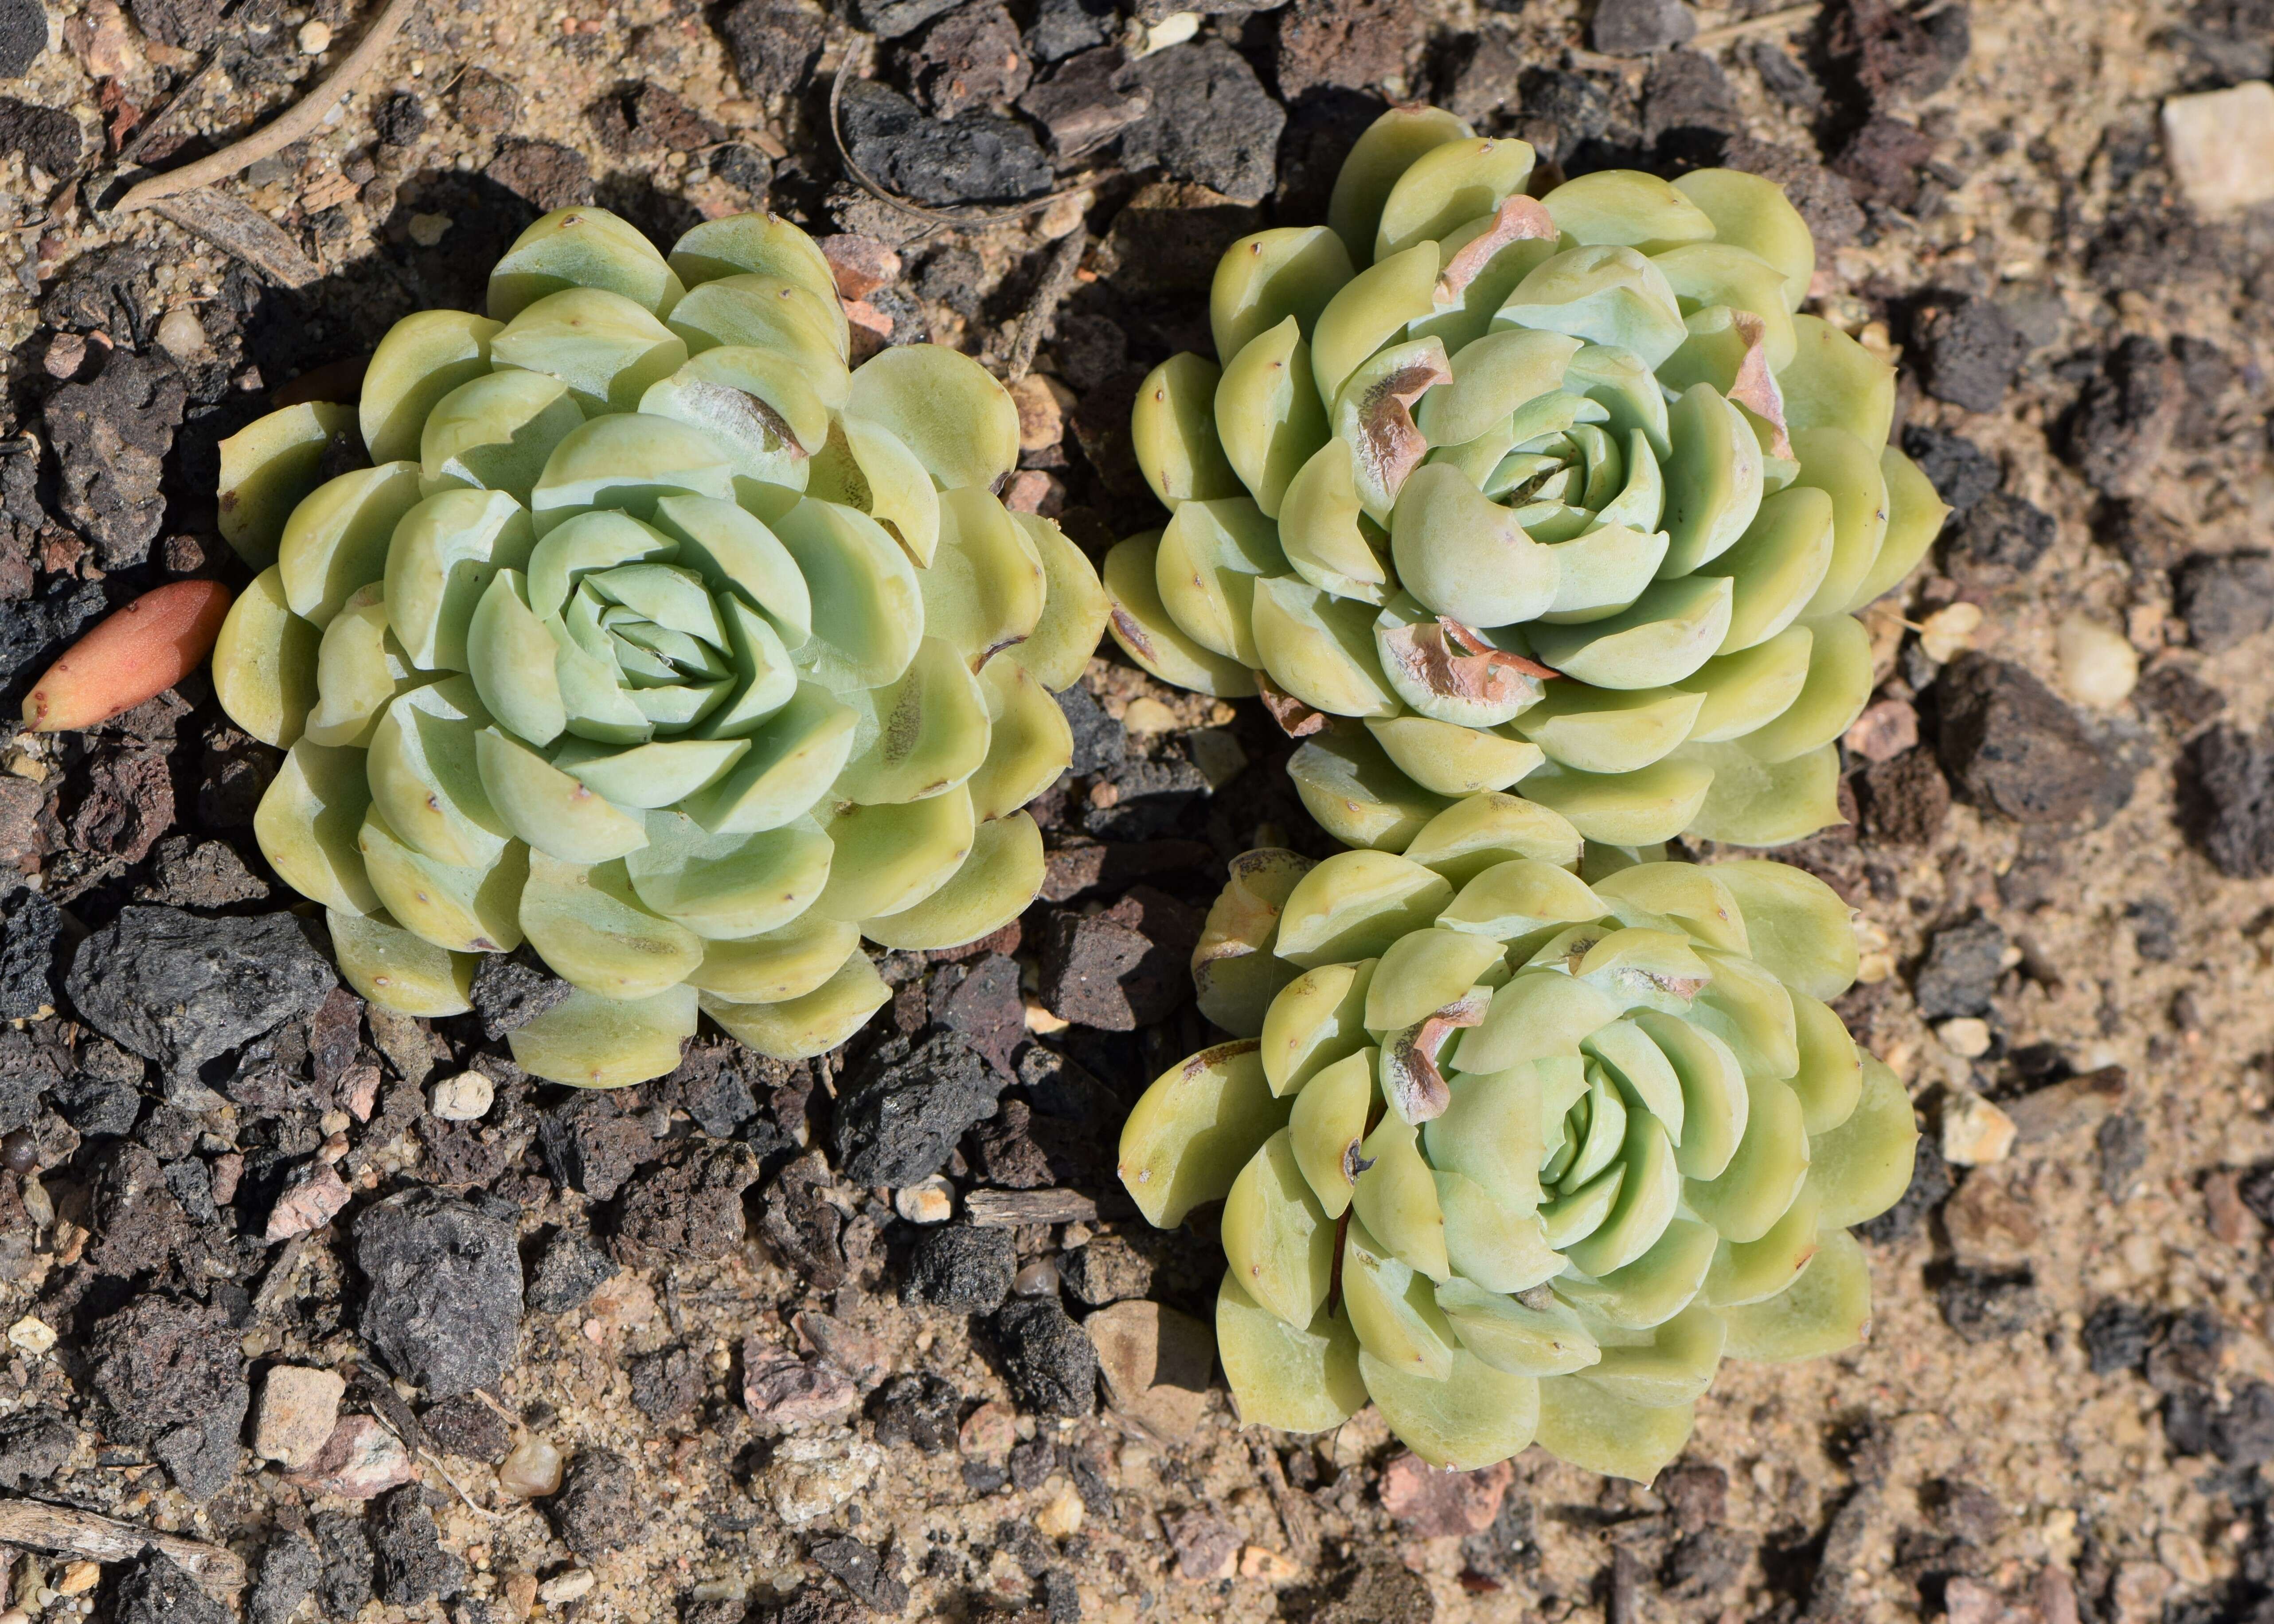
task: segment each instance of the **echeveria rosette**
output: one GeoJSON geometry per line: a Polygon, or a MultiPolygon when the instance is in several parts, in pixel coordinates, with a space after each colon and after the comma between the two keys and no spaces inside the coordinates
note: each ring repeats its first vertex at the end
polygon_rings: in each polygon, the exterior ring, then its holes
{"type": "Polygon", "coordinates": [[[1918,469],[1887,442],[1896,383],[1887,363],[1802,306],[1815,269],[1810,231],[1773,183],[1730,169],[1698,169],[1671,183],[1638,171],[1602,170],[1531,195],[1534,154],[1524,141],[1481,138],[1440,109],[1391,110],[1360,137],[1337,180],[1326,226],[1275,228],[1235,243],[1216,271],[1210,309],[1217,361],[1180,353],[1144,381],[1132,418],[1139,465],[1172,515],[1165,530],[1126,539],[1105,562],[1115,635],[1132,658],[1165,680],[1225,696],[1261,692],[1290,732],[1307,736],[1291,769],[1310,809],[1344,843],[1396,852],[1455,797],[1516,785],[1601,842],[1645,846],[1683,834],[1773,846],[1836,823],[1837,744],[1872,688],[1870,642],[1854,613],[1901,580],[1931,543],[1946,510],[1918,469]]]}
{"type": "Polygon", "coordinates": [[[1397,1436],[1433,1465],[1474,1470],[1538,1444],[1580,1467],[1648,1482],[1680,1450],[1721,1358],[1795,1361],[1857,1342],[1871,1317],[1869,1267],[1849,1228],[1892,1206],[1909,1184],[1916,1130],[1906,1090],[1826,1006],[1851,984],[1857,958],[1849,911],[1822,882],[1784,864],[1642,862],[1589,843],[1560,815],[1510,795],[1485,793],[1459,801],[1419,829],[1403,854],[1353,849],[1316,863],[1280,849],[1238,859],[1194,958],[1202,1011],[1239,1039],[1195,1054],[1156,1080],[1134,1109],[1120,1142],[1120,1177],[1149,1221],[1172,1226],[1198,1203],[1221,1199],[1226,1268],[1216,1306],[1218,1350],[1244,1421],[1306,1433],[1334,1426],[1370,1400],[1397,1436]]]}
{"type": "Polygon", "coordinates": [[[426,1017],[465,1011],[477,955],[530,945],[576,991],[510,1040],[525,1070],[567,1083],[620,1085],[669,1071],[702,1011],[765,1054],[798,1058],[841,1042],[889,996],[862,946],[939,949],[985,936],[1026,908],[1043,875],[1040,831],[1021,808],[1067,767],[1072,734],[1052,694],[1080,676],[1108,613],[1095,571],[1052,523],[1005,509],[992,489],[1016,464],[1016,408],[976,362],[930,344],[892,349],[848,370],[847,327],[825,259],[802,231],[767,215],[699,224],[666,257],[605,210],[576,208],[538,221],[493,270],[486,316],[437,310],[398,322],[373,355],[358,405],[297,405],[260,418],[222,446],[222,530],[260,575],[236,604],[215,652],[216,689],[240,726],[289,753],[255,819],[260,846],[283,879],[326,908],[343,974],[368,999],[426,1017]],[[322,477],[344,444],[368,464],[322,477]]]}

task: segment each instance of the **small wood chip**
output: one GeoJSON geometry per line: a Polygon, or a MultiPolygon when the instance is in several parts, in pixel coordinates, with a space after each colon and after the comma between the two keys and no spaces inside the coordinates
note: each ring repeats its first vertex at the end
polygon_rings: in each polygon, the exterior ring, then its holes
{"type": "Polygon", "coordinates": [[[321,272],[277,225],[241,199],[206,187],[166,196],[147,205],[153,211],[247,263],[280,286],[297,289],[317,280],[321,272]]]}
{"type": "Polygon", "coordinates": [[[1006,1191],[978,1189],[968,1193],[965,1204],[968,1221],[979,1227],[1011,1228],[1027,1224],[1053,1224],[1096,1222],[1099,1215],[1097,1202],[1073,1190],[1006,1191]]]}
{"type": "Polygon", "coordinates": [[[196,1577],[202,1587],[217,1596],[242,1590],[246,1581],[243,1560],[226,1548],[153,1530],[77,1509],[23,1499],[0,1499],[0,1543],[80,1557],[100,1562],[129,1561],[154,1547],[196,1577]]]}

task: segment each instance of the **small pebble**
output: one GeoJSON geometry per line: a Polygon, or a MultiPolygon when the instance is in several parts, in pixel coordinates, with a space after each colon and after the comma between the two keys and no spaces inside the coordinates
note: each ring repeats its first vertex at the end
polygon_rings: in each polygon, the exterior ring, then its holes
{"type": "Polygon", "coordinates": [[[1946,1020],[1935,1027],[1937,1036],[1945,1047],[1959,1056],[1970,1059],[1978,1058],[1989,1052],[1992,1039],[1987,1021],[1977,1017],[1961,1017],[1946,1020]]]}
{"type": "Polygon", "coordinates": [[[1081,1528],[1085,1508],[1077,1492],[1070,1486],[1063,1486],[1052,1500],[1036,1514],[1035,1521],[1036,1530],[1047,1538],[1062,1540],[1072,1538],[1081,1528]]]}
{"type": "Polygon", "coordinates": [[[538,1587],[538,1598],[548,1606],[557,1606],[584,1597],[595,1587],[596,1576],[591,1568],[576,1568],[546,1581],[538,1587]]]}
{"type": "Polygon", "coordinates": [[[917,1184],[901,1188],[894,1192],[893,1202],[896,1214],[906,1222],[922,1225],[935,1225],[945,1222],[953,1215],[954,1207],[953,1188],[944,1177],[935,1175],[917,1184]]]}
{"type": "Polygon", "coordinates": [[[486,1075],[469,1070],[441,1079],[433,1086],[429,1101],[433,1116],[448,1121],[476,1121],[486,1116],[493,1101],[493,1086],[486,1075]]]}
{"type": "Polygon", "coordinates": [[[453,224],[451,216],[440,214],[421,213],[412,215],[407,226],[413,243],[421,247],[433,247],[439,244],[453,224]]]}
{"type": "Polygon", "coordinates": [[[159,345],[177,360],[189,361],[204,355],[209,347],[203,326],[193,308],[183,304],[169,310],[159,323],[156,335],[159,345]]]}
{"type": "Polygon", "coordinates": [[[13,1345],[34,1355],[44,1355],[56,1346],[56,1335],[54,1330],[36,1316],[26,1315],[11,1326],[8,1333],[8,1340],[13,1345]]]}
{"type": "Polygon", "coordinates": [[[2056,630],[2056,646],[2064,687],[2077,703],[2098,710],[2111,710],[2125,703],[2137,685],[2139,672],[2138,654],[2121,633],[2081,614],[2072,614],[2061,622],[2056,630]]]}
{"type": "Polygon", "coordinates": [[[300,26],[297,37],[297,45],[303,54],[311,56],[321,56],[332,43],[333,31],[330,26],[320,19],[312,19],[300,26]]]}
{"type": "Polygon", "coordinates": [[[2274,87],[2263,80],[2252,80],[2229,88],[2167,99],[2162,109],[2164,146],[2169,165],[2182,193],[2200,214],[2225,214],[2274,197],[2274,87]]]}
{"type": "Polygon", "coordinates": [[[1179,725],[1177,716],[1165,703],[1148,696],[1141,696],[1127,703],[1122,719],[1124,729],[1127,733],[1142,736],[1164,733],[1176,730],[1179,725]]]}
{"type": "Polygon", "coordinates": [[[1954,1095],[1943,1112],[1942,1145],[1945,1159],[1956,1165],[1986,1165],[2003,1161],[2009,1154],[2017,1132],[2012,1119],[1995,1105],[1969,1092],[1954,1095]]]}
{"type": "Polygon", "coordinates": [[[558,1492],[563,1478],[563,1462],[560,1451],[548,1442],[533,1435],[524,1435],[516,1445],[498,1470],[500,1485],[506,1492],[523,1500],[544,1498],[558,1492]]]}
{"type": "Polygon", "coordinates": [[[80,1560],[68,1564],[56,1586],[57,1592],[66,1596],[79,1595],[89,1590],[101,1580],[100,1566],[92,1560],[80,1560]]]}
{"type": "Polygon", "coordinates": [[[1054,1297],[1059,1292],[1059,1274],[1053,1259],[1043,1259],[1025,1265],[1013,1275],[1013,1290],[1015,1295],[1032,1297],[1054,1297]]]}
{"type": "Polygon", "coordinates": [[[61,332],[50,339],[44,354],[43,365],[49,376],[58,379],[70,379],[75,376],[86,361],[89,342],[82,335],[61,332]]]}
{"type": "Polygon", "coordinates": [[[1973,647],[1975,635],[1981,626],[1984,613],[1977,605],[1959,601],[1934,613],[1920,623],[1920,645],[1929,658],[1944,665],[1973,647]]]}

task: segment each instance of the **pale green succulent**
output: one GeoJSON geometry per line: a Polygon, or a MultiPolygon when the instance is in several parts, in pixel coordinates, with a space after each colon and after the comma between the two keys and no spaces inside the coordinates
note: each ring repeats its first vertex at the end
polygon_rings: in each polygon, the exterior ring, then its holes
{"type": "Polygon", "coordinates": [[[1216,1304],[1217,1348],[1244,1422],[1309,1433],[1335,1426],[1371,1400],[1393,1433],[1432,1465],[1474,1470],[1538,1444],[1584,1468],[1647,1482],[1680,1451],[1722,1357],[1788,1361],[1838,1351],[1865,1335],[1871,1313],[1869,1265],[1848,1228],[1890,1207],[1909,1185],[1916,1130],[1906,1090],[1826,1006],[1852,982],[1858,958],[1849,911],[1821,881],[1774,861],[1675,864],[1587,844],[1560,815],[1510,795],[1485,793],[1458,801],[1419,830],[1404,853],[1351,850],[1315,863],[1280,849],[1237,859],[1194,958],[1201,1011],[1239,1039],[1195,1054],[1154,1082],[1120,1139],[1120,1178],[1150,1222],[1172,1226],[1197,1204],[1219,1199],[1228,1265],[1216,1304]]]}
{"type": "Polygon", "coordinates": [[[1006,510],[992,492],[1018,457],[1018,416],[1006,391],[972,359],[930,344],[892,349],[848,371],[847,325],[826,260],[795,226],[756,214],[698,224],[666,258],[612,214],[576,207],[538,220],[493,271],[486,316],[427,311],[395,324],[372,357],[358,406],[296,405],[262,417],[222,446],[222,530],[260,575],[234,605],[214,655],[221,703],[247,733],[290,751],[255,819],[260,847],[286,882],[326,908],[343,974],[365,997],[405,1014],[465,1011],[477,955],[530,945],[576,990],[510,1040],[526,1071],[563,1082],[615,1086],[669,1071],[702,1011],[765,1054],[798,1058],[841,1042],[889,996],[861,944],[934,950],[984,936],[1028,906],[1043,875],[1040,831],[1021,808],[1067,767],[1072,734],[1052,695],[1081,673],[1108,610],[1094,570],[1052,523],[1006,510]],[[320,480],[329,442],[358,436],[371,465],[320,480]]]}
{"type": "Polygon", "coordinates": [[[1138,463],[1172,516],[1165,529],[1124,540],[1104,564],[1114,634],[1131,658],[1163,680],[1227,697],[1261,691],[1291,732],[1311,734],[1291,769],[1311,812],[1344,843],[1396,852],[1454,797],[1515,784],[1592,838],[1631,846],[1685,834],[1766,846],[1836,823],[1837,741],[1873,686],[1870,641],[1853,613],[1902,580],[1932,540],[1947,509],[1888,436],[1896,384],[1891,366],[1835,327],[1800,311],[1816,264],[1809,229],[1773,183],[1730,169],[1698,169],[1671,183],[1636,170],[1590,173],[1531,197],[1534,154],[1524,141],[1483,138],[1437,109],[1391,110],[1360,137],[1337,181],[1327,226],[1275,228],[1235,243],[1216,270],[1210,311],[1217,361],[1180,353],[1145,380],[1132,419],[1138,463]]]}

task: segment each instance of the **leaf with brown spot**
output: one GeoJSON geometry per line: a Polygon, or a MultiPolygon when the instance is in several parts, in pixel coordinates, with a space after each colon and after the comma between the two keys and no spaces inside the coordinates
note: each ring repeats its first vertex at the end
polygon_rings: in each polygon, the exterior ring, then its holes
{"type": "Polygon", "coordinates": [[[1440,616],[1434,621],[1398,628],[1381,635],[1383,652],[1411,682],[1442,697],[1501,707],[1528,695],[1536,698],[1540,680],[1561,674],[1534,660],[1491,646],[1473,630],[1450,617],[1440,616]]]}
{"type": "Polygon", "coordinates": [[[1441,271],[1434,297],[1440,308],[1459,303],[1469,285],[1502,248],[1521,240],[1556,240],[1561,233],[1540,200],[1519,193],[1502,202],[1489,228],[1457,252],[1441,271]]]}
{"type": "Polygon", "coordinates": [[[1328,725],[1325,715],[1281,689],[1265,673],[1258,672],[1256,677],[1259,693],[1266,708],[1288,738],[1300,739],[1317,733],[1328,725]]]}
{"type": "Polygon", "coordinates": [[[1410,409],[1431,387],[1451,381],[1452,374],[1441,343],[1434,341],[1417,360],[1387,372],[1366,387],[1356,408],[1356,434],[1352,445],[1361,491],[1370,485],[1391,503],[1407,478],[1431,448],[1413,421],[1410,409]]]}
{"type": "Polygon", "coordinates": [[[1747,311],[1731,309],[1732,326],[1746,342],[1746,353],[1726,397],[1768,425],[1772,432],[1769,451],[1774,456],[1789,462],[1796,458],[1789,440],[1782,395],[1769,365],[1765,345],[1766,325],[1761,318],[1747,311]]]}
{"type": "Polygon", "coordinates": [[[1491,993],[1487,988],[1478,987],[1390,1039],[1383,1052],[1384,1095],[1403,1121],[1416,1125],[1442,1115],[1450,1104],[1449,1089],[1436,1060],[1455,1031],[1480,1025],[1490,1007],[1491,993]]]}

